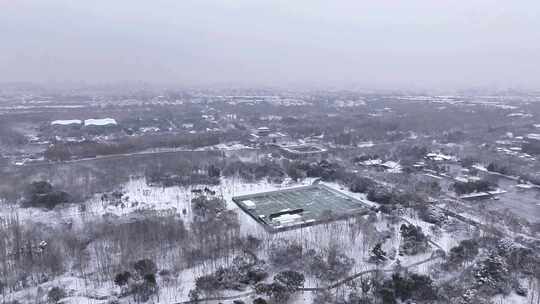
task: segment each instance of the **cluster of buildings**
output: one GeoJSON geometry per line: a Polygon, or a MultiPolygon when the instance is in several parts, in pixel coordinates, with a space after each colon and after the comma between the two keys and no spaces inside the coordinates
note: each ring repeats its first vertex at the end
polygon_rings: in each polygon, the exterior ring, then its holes
{"type": "Polygon", "coordinates": [[[279,149],[280,154],[285,157],[291,159],[310,159],[319,160],[327,156],[327,149],[316,143],[311,140],[301,141],[294,141],[289,135],[282,132],[274,131],[268,127],[263,126],[256,129],[252,132],[250,142],[257,144],[271,145],[279,149]]]}
{"type": "Polygon", "coordinates": [[[274,132],[268,127],[258,127],[251,135],[250,141],[254,143],[265,144],[282,144],[291,141],[291,137],[281,132],[274,132]]]}

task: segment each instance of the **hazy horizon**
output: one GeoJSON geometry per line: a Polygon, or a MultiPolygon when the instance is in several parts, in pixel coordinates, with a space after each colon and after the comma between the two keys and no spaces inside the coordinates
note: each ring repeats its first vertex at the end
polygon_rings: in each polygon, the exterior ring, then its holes
{"type": "Polygon", "coordinates": [[[499,3],[493,0],[474,0],[456,4],[450,1],[428,1],[414,0],[401,3],[387,0],[364,3],[357,1],[314,1],[216,0],[108,1],[17,0],[0,0],[0,25],[3,41],[0,50],[0,82],[22,81],[43,83],[68,82],[104,83],[113,82],[141,82],[192,85],[233,84],[260,86],[356,86],[380,88],[457,88],[481,86],[491,87],[540,89],[540,4],[532,1],[508,2],[499,3]]]}

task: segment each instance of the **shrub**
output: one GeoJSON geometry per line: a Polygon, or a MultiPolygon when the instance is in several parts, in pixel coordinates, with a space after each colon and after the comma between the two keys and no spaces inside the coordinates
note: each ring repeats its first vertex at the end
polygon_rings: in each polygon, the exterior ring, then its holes
{"type": "Polygon", "coordinates": [[[23,203],[23,207],[37,207],[51,209],[60,204],[69,202],[69,195],[65,192],[57,190],[49,183],[45,181],[38,181],[30,184],[26,190],[25,199],[23,203]]]}
{"type": "Polygon", "coordinates": [[[283,284],[288,290],[292,292],[296,291],[299,287],[303,286],[305,279],[304,275],[298,272],[289,270],[287,271],[283,271],[274,276],[274,281],[283,284]]]}
{"type": "Polygon", "coordinates": [[[336,297],[329,291],[325,289],[316,292],[313,298],[312,304],[325,304],[334,303],[336,297]]]}
{"type": "Polygon", "coordinates": [[[439,209],[432,206],[422,205],[419,208],[418,212],[419,218],[429,223],[440,225],[442,223],[446,220],[446,215],[439,209]]]}
{"type": "Polygon", "coordinates": [[[274,281],[270,284],[262,283],[255,285],[255,290],[257,294],[264,294],[273,299],[278,303],[282,303],[289,299],[292,294],[297,291],[299,287],[303,286],[305,280],[304,275],[298,272],[288,270],[290,271],[284,271],[279,273],[274,277],[274,281]]]}
{"type": "Polygon", "coordinates": [[[115,276],[114,281],[115,284],[121,287],[127,284],[130,278],[131,278],[131,274],[129,271],[125,271],[120,273],[119,273],[115,276]]]}
{"type": "Polygon", "coordinates": [[[282,284],[275,282],[268,284],[264,283],[260,283],[255,286],[255,290],[257,294],[264,294],[273,299],[278,303],[281,303],[286,301],[290,298],[291,294],[290,290],[282,284]]]}
{"type": "Polygon", "coordinates": [[[138,283],[133,286],[133,291],[135,295],[135,298],[139,301],[145,302],[149,300],[152,295],[157,293],[158,289],[157,283],[156,281],[155,274],[147,274],[143,276],[143,281],[138,283]]]}
{"type": "Polygon", "coordinates": [[[379,264],[377,263],[381,263],[387,260],[386,253],[386,252],[382,250],[382,245],[381,243],[377,243],[371,251],[370,260],[370,261],[379,264]]]}
{"type": "Polygon", "coordinates": [[[254,299],[252,303],[255,304],[267,304],[268,302],[264,299],[259,297],[259,298],[254,299]]]}
{"type": "Polygon", "coordinates": [[[296,242],[280,241],[272,244],[269,251],[269,260],[274,266],[281,267],[286,267],[294,269],[300,269],[303,265],[302,252],[303,250],[301,244],[296,242]]]}
{"type": "Polygon", "coordinates": [[[452,186],[455,192],[460,195],[467,194],[475,192],[484,192],[493,190],[496,186],[494,183],[486,180],[477,180],[479,181],[459,182],[455,182],[452,186]]]}
{"type": "Polygon", "coordinates": [[[210,274],[212,275],[206,275],[199,277],[195,280],[195,284],[196,290],[198,290],[207,295],[211,295],[215,292],[220,289],[222,285],[221,283],[216,276],[217,275],[210,274]]]}
{"type": "Polygon", "coordinates": [[[354,264],[354,260],[338,250],[336,247],[331,247],[324,256],[320,253],[310,252],[308,253],[309,259],[309,272],[319,279],[327,281],[334,281],[347,275],[354,264]]]}
{"type": "Polygon", "coordinates": [[[141,277],[145,277],[145,276],[150,274],[154,275],[157,271],[157,267],[155,263],[151,260],[149,259],[143,259],[134,263],[133,267],[141,277]]]}
{"type": "Polygon", "coordinates": [[[394,273],[391,278],[387,279],[379,286],[377,286],[377,291],[383,300],[383,303],[397,303],[397,298],[402,301],[406,301],[410,299],[418,301],[424,301],[432,303],[438,299],[438,291],[432,280],[429,276],[411,273],[410,275],[404,276],[398,273],[394,273]]]}
{"type": "Polygon", "coordinates": [[[252,251],[253,251],[257,250],[260,246],[262,242],[262,240],[250,234],[242,240],[243,242],[243,248],[245,248],[245,250],[252,251]]]}
{"type": "Polygon", "coordinates": [[[467,261],[473,260],[479,252],[479,246],[477,241],[471,240],[463,240],[456,246],[450,249],[448,256],[448,265],[460,265],[467,261]]]}
{"type": "Polygon", "coordinates": [[[400,254],[413,255],[419,253],[425,252],[429,246],[427,237],[422,231],[421,227],[418,227],[412,224],[408,225],[404,223],[400,228],[400,232],[403,239],[400,248],[400,254]]]}
{"type": "Polygon", "coordinates": [[[365,177],[355,177],[349,186],[349,190],[352,192],[359,193],[368,193],[370,189],[372,189],[377,185],[374,181],[369,178],[365,177]]]}
{"type": "Polygon", "coordinates": [[[188,294],[189,299],[193,302],[197,302],[202,296],[201,291],[198,289],[191,289],[188,294]]]}
{"type": "Polygon", "coordinates": [[[369,190],[367,195],[367,199],[374,202],[384,205],[396,204],[397,202],[395,193],[381,187],[377,187],[369,190]]]}
{"type": "Polygon", "coordinates": [[[494,172],[497,172],[503,174],[512,174],[512,170],[508,167],[503,165],[499,165],[495,163],[491,162],[487,167],[487,170],[494,172]]]}
{"type": "Polygon", "coordinates": [[[59,303],[59,301],[67,296],[65,290],[59,287],[54,287],[50,289],[47,295],[47,299],[49,303],[59,303]]]}
{"type": "Polygon", "coordinates": [[[477,263],[474,267],[474,275],[476,286],[488,294],[493,295],[498,293],[507,294],[511,291],[510,273],[508,266],[504,258],[492,252],[487,258],[477,263]]]}
{"type": "Polygon", "coordinates": [[[200,196],[193,199],[191,203],[192,205],[192,209],[195,215],[203,217],[209,217],[214,215],[226,209],[226,204],[224,200],[219,198],[210,198],[210,199],[205,196],[200,196]]]}

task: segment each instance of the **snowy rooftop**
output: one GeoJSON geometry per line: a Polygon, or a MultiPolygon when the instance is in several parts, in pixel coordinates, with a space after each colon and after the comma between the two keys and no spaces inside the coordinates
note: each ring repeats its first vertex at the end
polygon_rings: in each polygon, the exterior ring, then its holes
{"type": "Polygon", "coordinates": [[[302,216],[298,214],[284,214],[274,218],[273,220],[281,225],[283,225],[296,222],[303,218],[302,217],[302,216]]]}
{"type": "Polygon", "coordinates": [[[244,203],[243,204],[250,209],[254,209],[256,205],[252,200],[246,200],[242,202],[244,203]]]}
{"type": "Polygon", "coordinates": [[[101,119],[88,119],[84,121],[85,126],[99,126],[112,125],[116,125],[117,123],[115,119],[111,118],[105,118],[101,119]]]}
{"type": "Polygon", "coordinates": [[[55,120],[51,122],[51,125],[63,125],[82,124],[82,121],[77,119],[72,119],[74,120],[55,120]]]}
{"type": "Polygon", "coordinates": [[[532,117],[532,114],[519,112],[514,112],[516,113],[511,113],[506,116],[508,117],[532,117]]]}
{"type": "Polygon", "coordinates": [[[297,154],[312,154],[323,153],[327,151],[326,149],[320,146],[311,144],[306,144],[302,145],[284,146],[282,146],[282,149],[290,153],[297,154]]]}
{"type": "Polygon", "coordinates": [[[443,161],[452,160],[453,158],[452,156],[443,154],[444,153],[427,153],[426,156],[426,158],[431,159],[437,161],[443,161]]]}
{"type": "Polygon", "coordinates": [[[401,172],[402,168],[399,162],[391,161],[386,161],[384,162],[380,159],[371,159],[361,162],[362,165],[367,166],[379,166],[385,168],[389,172],[393,173],[397,173],[401,172]]]}
{"type": "Polygon", "coordinates": [[[363,161],[362,164],[366,166],[367,166],[381,165],[383,163],[381,159],[368,159],[370,160],[363,161]]]}
{"type": "Polygon", "coordinates": [[[540,140],[540,134],[536,133],[529,133],[531,134],[527,134],[527,138],[530,139],[536,140],[540,140]]]}

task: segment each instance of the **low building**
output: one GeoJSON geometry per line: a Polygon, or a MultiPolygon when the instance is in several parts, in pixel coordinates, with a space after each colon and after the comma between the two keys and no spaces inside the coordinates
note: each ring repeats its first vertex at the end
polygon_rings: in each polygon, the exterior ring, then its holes
{"type": "Polygon", "coordinates": [[[82,121],[77,119],[74,119],[70,120],[55,120],[51,122],[51,126],[80,126],[82,123],[82,121]]]}
{"type": "Polygon", "coordinates": [[[280,149],[283,155],[284,156],[291,159],[321,159],[327,156],[327,150],[321,146],[312,144],[301,144],[303,145],[284,146],[280,146],[280,149]]]}
{"type": "Polygon", "coordinates": [[[529,154],[540,154],[540,134],[536,133],[530,133],[525,136],[522,145],[522,151],[529,154]]]}
{"type": "Polygon", "coordinates": [[[105,118],[101,119],[86,119],[84,122],[85,127],[95,127],[112,126],[116,126],[117,124],[116,120],[112,118],[105,118]]]}
{"type": "Polygon", "coordinates": [[[251,135],[251,141],[256,143],[271,144],[282,144],[290,141],[291,140],[290,136],[284,133],[280,132],[272,132],[271,128],[265,127],[260,127],[254,131],[251,135]]]}
{"type": "Polygon", "coordinates": [[[357,163],[359,164],[367,167],[371,167],[393,173],[398,173],[402,172],[402,167],[399,162],[391,161],[384,161],[380,159],[370,159],[357,163]]]}
{"type": "Polygon", "coordinates": [[[265,136],[269,135],[272,132],[270,128],[268,127],[260,127],[255,130],[255,134],[262,137],[265,136]]]}

